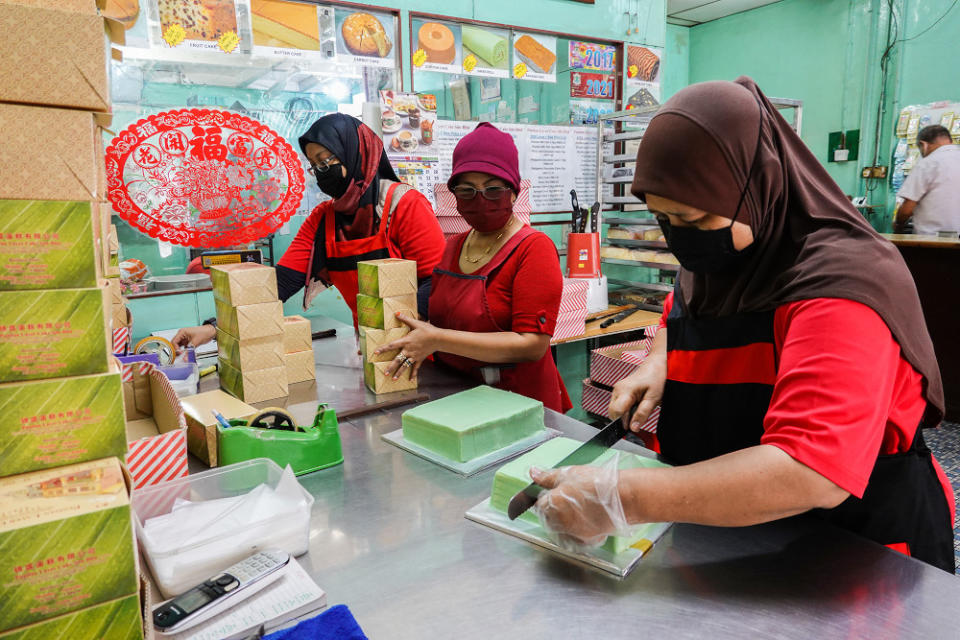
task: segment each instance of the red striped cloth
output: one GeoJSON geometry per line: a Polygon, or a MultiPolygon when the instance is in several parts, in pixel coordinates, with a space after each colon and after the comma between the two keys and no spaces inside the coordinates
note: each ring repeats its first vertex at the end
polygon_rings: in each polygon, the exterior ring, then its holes
{"type": "Polygon", "coordinates": [[[658,328],[657,326],[644,327],[644,339],[596,349],[591,352],[590,377],[594,382],[611,387],[634,372],[639,363],[634,357],[629,360],[623,359],[623,353],[641,351],[648,352],[652,343],[652,339],[658,328]]]}

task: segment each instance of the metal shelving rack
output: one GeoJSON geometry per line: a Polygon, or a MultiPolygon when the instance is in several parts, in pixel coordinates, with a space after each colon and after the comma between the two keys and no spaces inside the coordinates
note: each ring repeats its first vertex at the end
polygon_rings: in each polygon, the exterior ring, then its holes
{"type": "MultiPolygon", "coordinates": [[[[646,213],[647,207],[628,192],[627,186],[634,180],[632,168],[621,175],[615,176],[617,166],[632,165],[636,159],[634,153],[623,153],[622,142],[641,139],[650,120],[660,107],[642,107],[601,115],[598,122],[598,153],[597,192],[600,205],[600,223],[637,225],[657,227],[657,222],[651,217],[634,217],[633,213],[646,213]],[[614,153],[604,153],[606,143],[614,143],[614,153]],[[604,189],[613,184],[614,195],[607,195],[604,189]],[[606,129],[612,123],[614,127],[614,133],[607,133],[606,129]],[[611,169],[609,178],[606,169],[609,165],[611,169]],[[629,130],[624,130],[624,125],[631,126],[629,130]]],[[[674,276],[679,267],[675,264],[668,263],[601,258],[601,263],[658,269],[661,279],[674,276]]],[[[666,250],[665,242],[628,239],[614,239],[603,237],[600,245],[666,250]]],[[[647,291],[668,292],[674,288],[671,282],[657,282],[651,283],[609,278],[608,283],[647,291]]],[[[663,311],[660,305],[640,304],[639,308],[654,311],[663,311]]]]}

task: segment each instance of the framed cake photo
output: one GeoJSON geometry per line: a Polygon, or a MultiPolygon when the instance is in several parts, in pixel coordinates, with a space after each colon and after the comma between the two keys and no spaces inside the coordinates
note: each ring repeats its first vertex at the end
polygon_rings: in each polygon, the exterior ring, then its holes
{"type": "Polygon", "coordinates": [[[384,147],[390,157],[417,157],[438,155],[434,145],[434,125],[436,121],[436,96],[432,94],[407,93],[384,90],[380,92],[381,120],[384,147]]]}
{"type": "Polygon", "coordinates": [[[250,0],[250,9],[253,51],[255,55],[300,59],[330,60],[336,57],[335,42],[333,35],[333,8],[323,7],[323,20],[317,5],[295,0],[250,0]]]}
{"type": "Polygon", "coordinates": [[[534,33],[529,33],[514,31],[512,41],[513,59],[512,76],[517,79],[556,83],[557,55],[557,37],[534,33]]]}
{"type": "Polygon", "coordinates": [[[466,75],[493,78],[510,78],[510,32],[506,29],[499,29],[463,24],[461,28],[462,50],[463,59],[462,64],[462,72],[466,75]]]}
{"type": "Polygon", "coordinates": [[[204,0],[200,2],[183,2],[183,0],[155,0],[155,4],[159,26],[160,43],[164,46],[216,51],[233,52],[240,43],[237,9],[237,0],[204,0]]]}
{"type": "Polygon", "coordinates": [[[453,74],[464,74],[463,61],[461,25],[457,23],[418,19],[411,19],[411,62],[415,70],[430,71],[453,74]]]}
{"type": "Polygon", "coordinates": [[[394,14],[376,11],[358,11],[336,8],[335,15],[336,49],[339,61],[350,62],[356,65],[396,68],[397,35],[396,18],[394,14]]]}

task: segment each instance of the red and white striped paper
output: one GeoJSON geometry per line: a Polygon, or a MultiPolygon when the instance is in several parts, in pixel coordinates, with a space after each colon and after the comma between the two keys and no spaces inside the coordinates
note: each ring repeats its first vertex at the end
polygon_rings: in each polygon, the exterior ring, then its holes
{"type": "Polygon", "coordinates": [[[624,352],[649,351],[654,336],[658,328],[654,325],[644,328],[645,338],[641,340],[633,341],[593,350],[591,353],[590,378],[593,382],[611,387],[615,384],[635,371],[640,362],[633,358],[629,360],[622,359],[624,352]]]}
{"type": "Polygon", "coordinates": [[[563,289],[559,311],[561,314],[565,313],[582,312],[586,317],[587,299],[589,284],[587,279],[563,278],[563,289]]]}
{"type": "Polygon", "coordinates": [[[554,342],[583,335],[585,331],[585,321],[586,313],[575,312],[573,313],[559,313],[556,325],[551,341],[554,342]]]}
{"type": "MultiPolygon", "coordinates": [[[[588,413],[605,418],[610,418],[608,409],[613,390],[597,385],[588,377],[583,381],[581,406],[588,413]]],[[[642,425],[641,430],[656,433],[661,406],[657,406],[651,413],[646,422],[642,425]]]]}
{"type": "Polygon", "coordinates": [[[112,353],[115,355],[127,355],[130,338],[130,331],[129,327],[121,327],[112,330],[112,353]]]}
{"type": "MultiPolygon", "coordinates": [[[[128,444],[126,459],[128,471],[133,479],[134,490],[188,475],[187,460],[186,429],[185,416],[177,395],[167,377],[150,363],[133,363],[138,365],[138,373],[149,376],[151,385],[159,385],[165,399],[174,410],[180,428],[155,436],[142,438],[128,444]]],[[[130,367],[132,375],[133,364],[124,367],[130,367]]]]}

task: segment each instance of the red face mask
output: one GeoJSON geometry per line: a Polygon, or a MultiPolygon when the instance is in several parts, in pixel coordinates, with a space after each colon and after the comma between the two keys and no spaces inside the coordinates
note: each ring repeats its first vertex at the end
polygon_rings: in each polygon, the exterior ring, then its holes
{"type": "Polygon", "coordinates": [[[504,227],[512,214],[512,192],[507,190],[496,200],[491,200],[477,192],[474,198],[468,200],[457,198],[457,209],[471,227],[480,232],[492,232],[504,227]]]}

